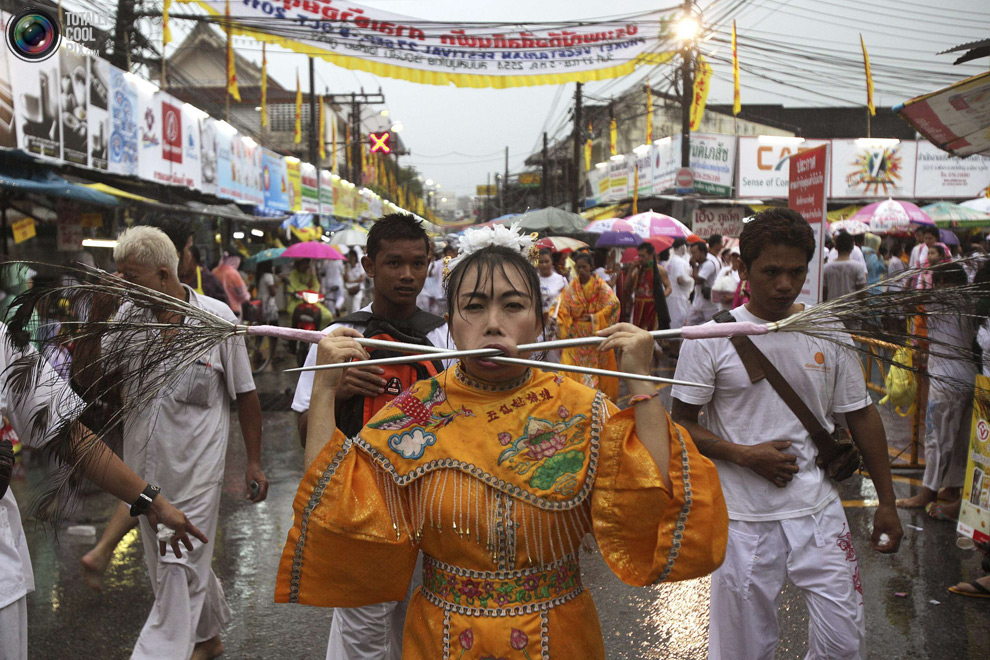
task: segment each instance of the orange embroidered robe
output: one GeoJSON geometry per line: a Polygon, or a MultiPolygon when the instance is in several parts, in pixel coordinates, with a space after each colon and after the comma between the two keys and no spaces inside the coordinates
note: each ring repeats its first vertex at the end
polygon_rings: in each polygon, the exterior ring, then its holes
{"type": "Polygon", "coordinates": [[[352,607],[405,598],[419,551],[424,554],[423,585],[414,592],[406,616],[403,647],[404,659],[463,658],[605,658],[603,640],[592,598],[581,585],[577,555],[582,537],[592,531],[609,566],[625,582],[639,586],[706,575],[723,562],[727,535],[727,514],[714,464],[698,453],[686,431],[670,422],[672,492],[664,487],[655,463],[636,436],[633,410],[619,411],[599,392],[556,374],[528,371],[520,381],[497,389],[473,380],[455,366],[432,379],[421,381],[391,402],[354,438],[345,439],[339,430],[306,472],[294,502],[294,519],[279,567],[275,601],[334,607],[352,607]]]}

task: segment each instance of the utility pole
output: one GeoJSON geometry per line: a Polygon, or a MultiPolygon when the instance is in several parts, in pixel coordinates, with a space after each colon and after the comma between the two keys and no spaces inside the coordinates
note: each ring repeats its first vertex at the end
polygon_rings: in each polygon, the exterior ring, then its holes
{"type": "Polygon", "coordinates": [[[547,132],[543,132],[543,142],[541,162],[542,164],[541,181],[542,199],[542,206],[545,208],[549,206],[549,184],[548,141],[547,132]]]}
{"type": "Polygon", "coordinates": [[[130,71],[130,49],[131,43],[130,36],[134,30],[136,3],[131,0],[118,0],[113,38],[113,52],[107,59],[113,65],[125,71],[130,71]]]}
{"type": "Polygon", "coordinates": [[[486,192],[484,206],[484,217],[485,215],[484,223],[492,219],[490,215],[490,201],[491,197],[490,190],[491,175],[489,172],[486,177],[486,192]]]}
{"type": "Polygon", "coordinates": [[[576,83],[575,98],[574,122],[573,137],[573,157],[572,162],[573,168],[571,174],[571,203],[572,211],[576,213],[580,211],[580,191],[582,190],[581,171],[579,163],[580,156],[581,126],[583,120],[582,115],[582,83],[576,83]]]}
{"type": "Polygon", "coordinates": [[[504,197],[504,201],[506,208],[509,204],[508,193],[508,188],[509,168],[508,164],[509,154],[509,149],[507,145],[505,149],[504,172],[503,183],[504,197]]]}
{"type": "MultiPolygon", "coordinates": [[[[357,185],[362,182],[362,174],[360,170],[361,156],[361,151],[363,147],[363,139],[361,133],[361,105],[385,104],[384,97],[380,90],[376,93],[365,93],[362,88],[360,93],[337,94],[326,94],[321,100],[336,106],[342,106],[349,103],[351,108],[350,123],[351,140],[345,144],[344,151],[347,157],[350,180],[357,185]]],[[[394,156],[407,155],[408,151],[393,151],[394,156]]]]}
{"type": "MultiPolygon", "coordinates": [[[[318,128],[318,111],[316,103],[315,77],[314,66],[314,57],[308,57],[309,73],[309,107],[310,111],[309,134],[309,161],[319,168],[319,157],[318,138],[317,134],[318,128]]],[[[323,135],[318,137],[323,140],[323,135]]]]}
{"type": "Polygon", "coordinates": [[[349,145],[351,157],[351,181],[356,185],[360,185],[362,176],[361,167],[361,159],[362,137],[360,133],[361,129],[360,107],[356,98],[356,94],[351,93],[351,120],[352,124],[351,133],[351,144],[349,145]]]}
{"type": "MultiPolygon", "coordinates": [[[[681,167],[690,167],[690,111],[693,94],[693,68],[694,64],[693,51],[694,43],[693,38],[686,39],[682,52],[682,130],[681,153],[681,167]]],[[[691,0],[685,0],[683,8],[684,15],[682,21],[691,16],[692,6],[691,0]]]]}

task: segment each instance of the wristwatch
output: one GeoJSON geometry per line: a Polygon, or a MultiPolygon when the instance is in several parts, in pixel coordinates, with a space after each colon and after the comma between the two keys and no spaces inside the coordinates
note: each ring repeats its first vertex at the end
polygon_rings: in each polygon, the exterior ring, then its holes
{"type": "Polygon", "coordinates": [[[160,488],[149,483],[130,508],[130,517],[137,517],[146,514],[154,500],[160,492],[160,488]]]}

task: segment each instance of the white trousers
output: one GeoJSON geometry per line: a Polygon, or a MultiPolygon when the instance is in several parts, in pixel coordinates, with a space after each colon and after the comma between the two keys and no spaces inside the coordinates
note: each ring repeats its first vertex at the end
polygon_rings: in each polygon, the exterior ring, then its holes
{"type": "Polygon", "coordinates": [[[194,548],[189,552],[184,546],[182,558],[176,558],[170,547],[165,557],[160,556],[156,536],[145,516],[140,519],[140,531],[150,578],[155,596],[154,605],[138,639],[131,657],[135,660],[181,660],[190,658],[196,643],[207,641],[220,634],[224,625],[230,621],[230,612],[221,586],[211,567],[217,524],[221,486],[217,484],[202,494],[184,501],[173,503],[210,539],[206,545],[194,540],[194,548]]]}
{"type": "Polygon", "coordinates": [[[682,328],[685,324],[689,310],[689,303],[688,299],[679,295],[672,294],[666,298],[666,301],[670,318],[670,325],[671,329],[682,328]]]}
{"type": "Polygon", "coordinates": [[[0,660],[28,660],[28,643],[27,610],[26,595],[0,609],[0,660]]]}
{"type": "Polygon", "coordinates": [[[971,392],[961,396],[959,392],[945,393],[932,386],[929,395],[926,419],[926,430],[924,449],[926,463],[923,479],[923,486],[931,490],[936,491],[943,487],[963,487],[964,483],[971,428],[973,397],[971,392]]]}
{"type": "Polygon", "coordinates": [[[786,577],[802,591],[810,614],[807,660],[840,660],[861,658],[865,630],[863,600],[859,571],[849,527],[838,498],[817,514],[779,521],[753,522],[730,520],[725,563],[712,575],[709,659],[773,660],[779,634],[777,614],[779,598],[786,577]]]}
{"type": "Polygon", "coordinates": [[[401,660],[404,622],[409,601],[414,590],[422,581],[422,555],[420,555],[405,599],[400,602],[395,601],[354,608],[334,608],[326,658],[328,660],[401,660]]]}
{"type": "Polygon", "coordinates": [[[684,325],[688,326],[693,325],[700,325],[706,323],[712,319],[715,314],[717,314],[720,309],[718,305],[706,300],[699,305],[692,302],[692,304],[688,311],[688,315],[684,325]]]}

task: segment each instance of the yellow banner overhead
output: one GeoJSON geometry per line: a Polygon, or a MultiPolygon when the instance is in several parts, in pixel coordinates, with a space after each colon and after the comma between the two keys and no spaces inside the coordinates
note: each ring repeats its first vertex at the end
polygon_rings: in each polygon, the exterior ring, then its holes
{"type": "Polygon", "coordinates": [[[699,56],[696,61],[694,87],[692,100],[690,108],[690,131],[696,131],[700,129],[709,91],[712,73],[712,69],[703,56],[699,56]]]}
{"type": "MultiPolygon", "coordinates": [[[[660,65],[678,54],[671,27],[675,9],[637,13],[594,21],[467,23],[413,18],[349,2],[330,0],[282,0],[278,2],[243,2],[231,7],[232,31],[326,60],[341,67],[424,84],[503,88],[594,81],[630,75],[639,65],[660,65]]],[[[222,20],[225,0],[181,0],[200,4],[217,20],[222,20]]]]}

